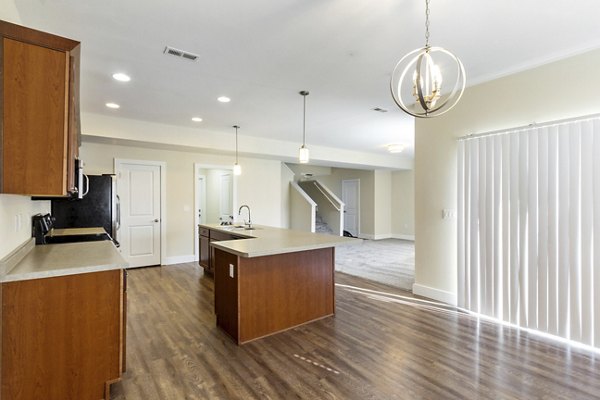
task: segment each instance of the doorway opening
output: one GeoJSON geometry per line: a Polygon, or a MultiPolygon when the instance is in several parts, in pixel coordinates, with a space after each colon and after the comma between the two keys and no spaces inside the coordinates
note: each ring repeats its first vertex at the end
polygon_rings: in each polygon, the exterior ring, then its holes
{"type": "Polygon", "coordinates": [[[234,220],[235,214],[235,209],[237,190],[237,180],[233,174],[232,168],[225,167],[217,165],[209,165],[198,163],[194,163],[194,202],[195,208],[194,213],[195,217],[194,224],[194,260],[198,262],[199,254],[198,224],[214,224],[227,223],[234,220]]]}

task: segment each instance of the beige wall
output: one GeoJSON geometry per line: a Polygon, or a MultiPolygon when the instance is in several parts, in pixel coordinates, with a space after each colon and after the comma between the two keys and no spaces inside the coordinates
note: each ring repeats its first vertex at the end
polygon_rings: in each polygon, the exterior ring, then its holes
{"type": "Polygon", "coordinates": [[[0,260],[26,241],[32,236],[32,229],[31,216],[40,213],[46,214],[50,211],[50,201],[33,201],[27,196],[10,195],[0,194],[0,260]],[[17,219],[20,219],[20,228],[17,224],[17,219]]]}
{"type": "Polygon", "coordinates": [[[391,237],[392,231],[392,205],[391,201],[392,197],[392,172],[388,170],[375,170],[374,174],[374,233],[375,239],[391,237]]]}
{"type": "Polygon", "coordinates": [[[21,22],[17,8],[14,0],[2,0],[2,5],[0,8],[1,14],[0,19],[10,22],[18,24],[21,22]]]}
{"type": "Polygon", "coordinates": [[[291,187],[290,183],[293,181],[295,176],[294,171],[289,168],[285,163],[281,163],[281,227],[285,228],[289,228],[290,226],[291,217],[290,213],[291,207],[291,187]]]}
{"type": "Polygon", "coordinates": [[[455,301],[456,289],[457,227],[456,220],[441,220],[442,209],[457,209],[456,163],[457,153],[457,138],[469,134],[526,125],[535,122],[541,122],[592,114],[600,112],[600,97],[597,89],[600,85],[600,78],[596,72],[600,64],[600,49],[537,68],[468,88],[456,108],[444,116],[431,119],[420,119],[416,121],[415,190],[416,212],[416,283],[413,291],[445,301],[455,301]]]}
{"type": "MultiPolygon", "coordinates": [[[[166,181],[167,257],[191,257],[194,253],[194,163],[228,167],[233,161],[233,157],[208,154],[154,149],[84,142],[81,148],[81,155],[85,163],[85,172],[91,174],[112,173],[114,168],[114,158],[141,160],[166,161],[166,181]]],[[[234,198],[234,210],[242,204],[247,204],[251,207],[253,223],[281,227],[281,214],[279,210],[281,203],[281,165],[280,161],[245,158],[239,158],[244,172],[236,178],[237,194],[234,198]]]]}
{"type": "Polygon", "coordinates": [[[391,217],[392,221],[391,226],[393,237],[405,239],[414,240],[415,228],[414,188],[415,184],[414,179],[414,170],[392,171],[391,217]]]}

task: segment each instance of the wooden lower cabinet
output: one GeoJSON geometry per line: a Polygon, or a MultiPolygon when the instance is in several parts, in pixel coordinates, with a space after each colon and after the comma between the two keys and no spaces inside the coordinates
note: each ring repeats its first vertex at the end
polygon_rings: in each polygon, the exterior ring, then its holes
{"type": "Polygon", "coordinates": [[[124,364],[125,322],[124,313],[126,308],[124,270],[114,270],[48,278],[2,283],[1,378],[1,400],[22,400],[37,399],[54,400],[96,400],[109,398],[109,384],[120,379],[124,364]]]}
{"type": "Polygon", "coordinates": [[[237,256],[217,248],[215,252],[215,270],[214,274],[215,310],[218,326],[230,335],[239,345],[316,320],[335,314],[334,248],[327,248],[249,258],[237,256]]]}
{"type": "Polygon", "coordinates": [[[209,244],[216,241],[219,241],[245,239],[246,237],[236,235],[212,229],[207,228],[203,226],[198,226],[199,236],[199,265],[204,268],[204,271],[212,275],[215,267],[214,258],[215,251],[209,244]]]}

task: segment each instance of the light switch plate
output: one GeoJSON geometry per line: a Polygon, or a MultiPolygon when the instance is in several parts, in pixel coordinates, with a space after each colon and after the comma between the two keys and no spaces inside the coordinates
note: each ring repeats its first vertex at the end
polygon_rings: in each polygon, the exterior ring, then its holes
{"type": "Polygon", "coordinates": [[[232,278],[234,278],[234,266],[233,264],[229,264],[229,276],[232,278]]]}

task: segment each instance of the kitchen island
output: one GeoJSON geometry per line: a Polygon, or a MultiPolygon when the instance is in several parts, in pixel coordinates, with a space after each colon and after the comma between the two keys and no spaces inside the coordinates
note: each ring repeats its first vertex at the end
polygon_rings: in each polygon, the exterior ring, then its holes
{"type": "Polygon", "coordinates": [[[360,243],[357,239],[262,226],[255,226],[254,230],[216,225],[200,225],[200,228],[221,233],[232,233],[239,239],[211,242],[214,251],[215,309],[217,324],[239,344],[245,343],[313,321],[333,315],[335,311],[335,290],[334,286],[335,246],[346,244],[360,243]]]}

